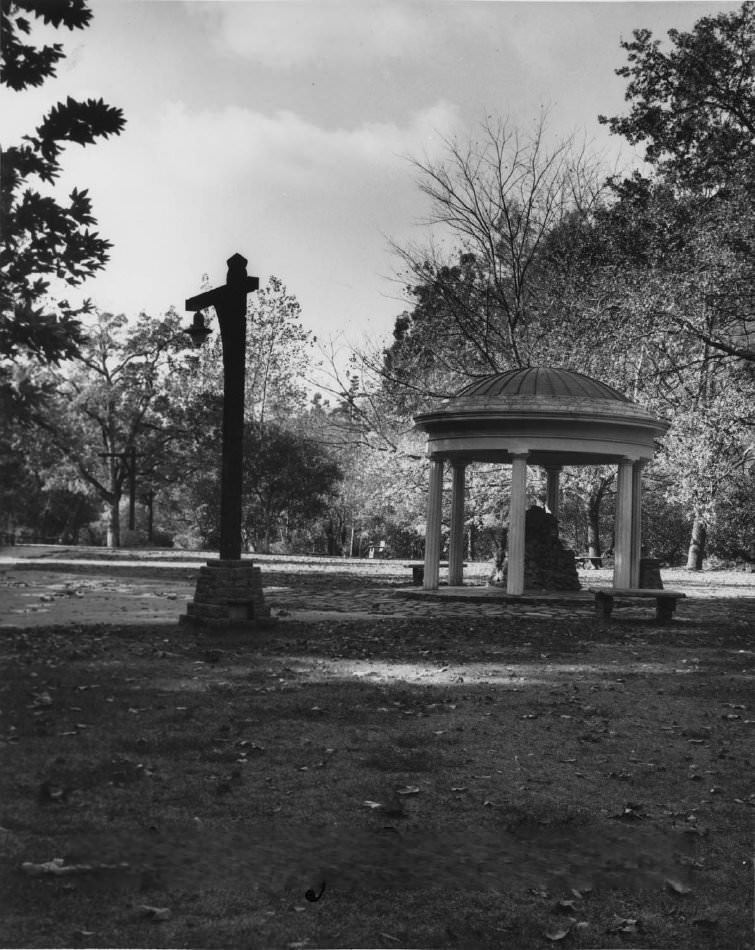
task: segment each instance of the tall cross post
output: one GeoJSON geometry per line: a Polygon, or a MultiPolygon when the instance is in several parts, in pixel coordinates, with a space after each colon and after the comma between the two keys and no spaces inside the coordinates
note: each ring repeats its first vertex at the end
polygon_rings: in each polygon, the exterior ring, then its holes
{"type": "Polygon", "coordinates": [[[224,388],[222,442],[220,552],[221,560],[241,560],[242,493],[243,477],[243,440],[247,295],[259,289],[259,278],[246,275],[247,260],[237,253],[227,260],[227,279],[224,285],[187,299],[185,305],[187,310],[196,312],[211,306],[215,309],[220,327],[224,373],[224,388]]]}

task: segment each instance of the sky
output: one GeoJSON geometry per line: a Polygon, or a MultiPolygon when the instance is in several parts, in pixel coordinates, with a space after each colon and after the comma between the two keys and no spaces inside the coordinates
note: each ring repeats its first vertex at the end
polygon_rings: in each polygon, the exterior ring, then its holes
{"type": "Polygon", "coordinates": [[[198,292],[206,273],[213,287],[225,281],[226,258],[239,251],[263,284],[275,274],[300,301],[303,325],[324,340],[375,341],[389,338],[394,320],[405,309],[399,261],[391,247],[426,241],[428,208],[410,159],[442,160],[446,139],[468,140],[486,117],[506,119],[526,133],[545,108],[553,142],[573,133],[610,167],[635,163],[642,155],[606,130],[596,117],[623,113],[626,80],[614,74],[627,60],[619,42],[644,26],[663,39],[670,28],[689,30],[700,17],[738,8],[739,4],[700,2],[507,2],[442,0],[402,2],[263,0],[91,0],[93,25],[82,31],[54,31],[68,53],[55,78],[37,89],[0,95],[0,141],[4,147],[33,129],[46,109],[64,96],[100,98],[123,109],[128,124],[121,136],[84,148],[68,146],[57,189],[89,188],[99,233],[114,243],[107,269],[82,288],[100,309],[135,316],[142,310],[157,317],[172,305],[183,313],[185,299],[198,292]]]}

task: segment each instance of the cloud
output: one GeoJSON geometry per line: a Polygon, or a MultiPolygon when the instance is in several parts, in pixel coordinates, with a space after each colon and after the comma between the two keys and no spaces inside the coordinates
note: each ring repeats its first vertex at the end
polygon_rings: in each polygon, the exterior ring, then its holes
{"type": "Polygon", "coordinates": [[[226,178],[244,177],[251,186],[253,179],[328,189],[328,176],[356,166],[380,169],[396,165],[404,155],[433,149],[440,136],[446,136],[459,124],[455,107],[442,101],[415,113],[403,126],[393,122],[366,122],[351,128],[326,129],[290,111],[280,111],[269,116],[241,106],[228,106],[220,110],[192,111],[183,103],[168,103],[150,129],[134,130],[141,141],[148,141],[152,161],[171,179],[208,185],[226,178]]]}
{"type": "Polygon", "coordinates": [[[283,70],[312,65],[362,64],[379,60],[394,60],[409,54],[418,56],[442,27],[446,6],[388,2],[374,3],[354,2],[347,4],[332,1],[315,3],[285,2],[256,2],[197,5],[196,14],[203,18],[216,43],[223,49],[267,67],[283,70]]]}
{"type": "Polygon", "coordinates": [[[279,275],[305,306],[307,323],[318,332],[343,325],[356,312],[395,311],[395,304],[379,300],[393,266],[386,237],[404,238],[425,211],[406,156],[438,153],[441,136],[451,136],[460,124],[455,107],[441,101],[410,116],[405,122],[363,123],[350,128],[326,129],[290,111],[268,115],[237,106],[195,112],[182,103],[167,104],[153,120],[135,117],[122,137],[72,157],[64,178],[88,183],[102,234],[116,241],[108,269],[86,289],[103,306],[132,313],[144,307],[153,312],[171,303],[181,306],[185,297],[198,290],[201,275],[207,271],[213,284],[223,282],[225,258],[237,250],[250,259],[250,273],[279,275]]]}

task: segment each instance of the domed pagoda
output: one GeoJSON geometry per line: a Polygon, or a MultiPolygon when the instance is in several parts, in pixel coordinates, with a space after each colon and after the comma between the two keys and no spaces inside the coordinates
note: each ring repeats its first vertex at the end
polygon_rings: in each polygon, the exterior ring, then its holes
{"type": "Polygon", "coordinates": [[[606,384],[578,372],[558,368],[540,367],[506,371],[482,377],[429,411],[415,416],[416,427],[427,433],[427,453],[431,461],[425,556],[424,588],[438,588],[440,552],[443,469],[446,461],[452,466],[452,497],[449,548],[449,585],[463,584],[464,487],[466,466],[477,461],[512,465],[508,551],[507,594],[523,594],[527,466],[540,465],[547,473],[547,508],[558,516],[559,475],[564,465],[617,465],[614,588],[638,587],[639,580],[642,468],[654,455],[656,441],[669,429],[669,423],[653,415],[606,384]]]}

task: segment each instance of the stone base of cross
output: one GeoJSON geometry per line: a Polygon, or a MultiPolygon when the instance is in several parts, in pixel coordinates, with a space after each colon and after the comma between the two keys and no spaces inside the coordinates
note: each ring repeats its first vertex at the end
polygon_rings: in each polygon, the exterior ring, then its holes
{"type": "Polygon", "coordinates": [[[270,620],[270,609],[265,604],[262,583],[261,569],[254,566],[251,561],[218,559],[209,561],[200,569],[193,601],[188,603],[186,614],[179,618],[180,624],[201,627],[210,627],[248,629],[270,620]]]}

